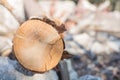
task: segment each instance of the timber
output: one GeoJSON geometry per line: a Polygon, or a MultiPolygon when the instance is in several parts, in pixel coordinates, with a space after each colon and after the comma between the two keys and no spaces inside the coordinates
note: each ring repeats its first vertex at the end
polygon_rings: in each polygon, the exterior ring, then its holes
{"type": "MultiPolygon", "coordinates": [[[[64,42],[61,35],[59,34],[63,33],[58,29],[63,30],[59,28],[60,26],[55,25],[54,20],[52,23],[54,24],[52,25],[48,22],[45,21],[43,17],[43,21],[42,19],[33,19],[26,21],[20,26],[16,32],[15,36],[13,40],[13,45],[14,53],[17,59],[20,63],[23,66],[28,69],[32,71],[39,72],[45,72],[55,67],[61,59],[63,51],[64,51],[64,42]]],[[[62,27],[63,29],[63,24],[62,27]]],[[[64,28],[63,31],[65,30],[64,28]]]]}

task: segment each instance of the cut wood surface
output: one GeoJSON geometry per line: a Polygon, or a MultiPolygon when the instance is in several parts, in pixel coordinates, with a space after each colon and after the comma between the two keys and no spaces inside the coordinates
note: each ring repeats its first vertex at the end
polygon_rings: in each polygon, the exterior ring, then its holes
{"type": "Polygon", "coordinates": [[[40,72],[45,72],[51,69],[56,66],[61,58],[63,52],[64,46],[63,40],[62,39],[57,30],[51,25],[43,21],[35,19],[31,20],[29,20],[23,23],[18,29],[14,38],[13,42],[13,46],[15,54],[16,57],[21,64],[26,68],[33,71],[40,72]]]}

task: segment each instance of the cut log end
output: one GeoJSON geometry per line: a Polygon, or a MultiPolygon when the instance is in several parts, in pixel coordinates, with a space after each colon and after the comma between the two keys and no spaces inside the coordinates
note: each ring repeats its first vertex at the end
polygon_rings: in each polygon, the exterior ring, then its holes
{"type": "Polygon", "coordinates": [[[13,40],[13,46],[16,58],[17,58],[20,63],[21,64],[26,68],[33,71],[38,72],[45,72],[53,68],[57,65],[60,60],[65,46],[63,41],[62,38],[57,30],[51,24],[47,23],[43,20],[32,19],[25,22],[19,27],[13,40]]]}

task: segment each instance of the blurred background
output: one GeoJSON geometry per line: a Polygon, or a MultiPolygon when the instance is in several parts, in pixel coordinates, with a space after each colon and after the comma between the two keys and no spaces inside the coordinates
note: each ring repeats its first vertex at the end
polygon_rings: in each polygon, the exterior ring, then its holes
{"type": "Polygon", "coordinates": [[[0,0],[0,80],[120,80],[120,0],[0,0]],[[73,57],[69,59],[67,59],[61,60],[58,66],[60,70],[51,70],[48,72],[41,74],[32,72],[24,68],[15,60],[13,55],[12,54],[12,40],[17,29],[22,23],[32,17],[43,17],[41,16],[46,16],[49,18],[53,18],[58,19],[63,23],[64,23],[67,30],[65,33],[64,38],[65,43],[66,47],[65,50],[67,50],[71,55],[72,53],[73,57]]]}

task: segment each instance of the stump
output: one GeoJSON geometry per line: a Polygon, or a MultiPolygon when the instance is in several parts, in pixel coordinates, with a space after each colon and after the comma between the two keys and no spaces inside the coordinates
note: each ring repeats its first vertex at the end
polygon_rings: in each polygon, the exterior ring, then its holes
{"type": "Polygon", "coordinates": [[[32,19],[25,22],[20,26],[16,32],[15,36],[13,40],[13,48],[15,55],[17,59],[20,63],[22,65],[26,68],[32,71],[39,72],[45,72],[53,68],[57,65],[61,58],[64,48],[64,43],[62,38],[60,34],[64,31],[63,27],[63,25],[61,29],[59,25],[58,27],[57,24],[53,21],[52,21],[46,18],[42,18],[44,19],[32,19]],[[59,30],[63,30],[61,31],[59,30]]]}

